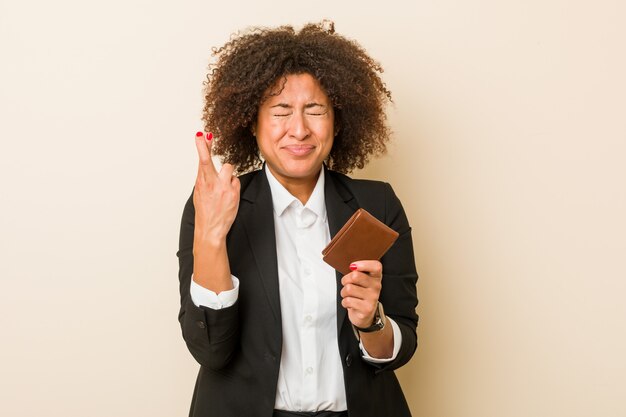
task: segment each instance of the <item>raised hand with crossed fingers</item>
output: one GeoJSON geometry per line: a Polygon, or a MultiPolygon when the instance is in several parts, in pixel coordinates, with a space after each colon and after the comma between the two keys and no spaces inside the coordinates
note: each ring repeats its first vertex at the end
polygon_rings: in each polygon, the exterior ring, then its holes
{"type": "Polygon", "coordinates": [[[193,194],[193,200],[195,211],[195,221],[193,251],[194,258],[193,279],[196,283],[216,293],[233,288],[226,246],[226,237],[233,223],[237,213],[239,204],[240,182],[233,174],[235,168],[229,164],[224,164],[218,173],[211,158],[211,146],[213,137],[211,133],[204,134],[198,131],[195,141],[199,159],[198,171],[193,194]]]}

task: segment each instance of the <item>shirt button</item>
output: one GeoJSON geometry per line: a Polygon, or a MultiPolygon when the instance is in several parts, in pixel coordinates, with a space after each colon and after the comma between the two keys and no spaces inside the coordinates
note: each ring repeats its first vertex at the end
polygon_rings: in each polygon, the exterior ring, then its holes
{"type": "Polygon", "coordinates": [[[202,321],[197,321],[196,323],[198,327],[202,329],[206,328],[206,324],[202,321]]]}
{"type": "Polygon", "coordinates": [[[307,322],[311,322],[312,321],[312,317],[311,315],[307,315],[305,318],[305,319],[307,322]]]}
{"type": "Polygon", "coordinates": [[[311,374],[313,373],[313,369],[312,367],[308,367],[307,369],[306,367],[306,372],[307,374],[311,374]]]}

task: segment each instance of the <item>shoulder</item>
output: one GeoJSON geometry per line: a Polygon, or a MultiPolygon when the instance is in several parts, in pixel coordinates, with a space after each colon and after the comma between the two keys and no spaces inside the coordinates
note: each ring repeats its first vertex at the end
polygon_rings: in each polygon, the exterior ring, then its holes
{"type": "Polygon", "coordinates": [[[259,175],[263,173],[263,171],[261,170],[255,170],[250,172],[242,174],[243,175],[238,176],[239,182],[240,180],[241,188],[242,190],[246,188],[252,181],[255,178],[259,175]]]}
{"type": "Polygon", "coordinates": [[[356,179],[335,171],[327,170],[328,177],[334,182],[338,189],[348,191],[356,197],[365,196],[374,192],[384,192],[392,187],[387,183],[382,181],[363,179],[356,179]]]}
{"type": "Polygon", "coordinates": [[[363,208],[384,222],[390,224],[397,216],[399,211],[403,211],[402,206],[393,189],[389,183],[382,181],[362,179],[355,179],[340,173],[328,170],[328,177],[345,201],[353,199],[355,203],[355,207],[359,207],[363,208]]]}
{"type": "Polygon", "coordinates": [[[243,200],[250,200],[254,201],[263,190],[269,190],[269,184],[266,176],[263,170],[262,169],[256,170],[243,174],[238,177],[240,184],[240,195],[243,200]]]}

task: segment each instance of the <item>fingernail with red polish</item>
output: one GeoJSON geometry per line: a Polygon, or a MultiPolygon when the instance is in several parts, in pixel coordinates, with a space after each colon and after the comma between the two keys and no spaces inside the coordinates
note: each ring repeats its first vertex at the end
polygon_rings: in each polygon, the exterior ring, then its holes
{"type": "Polygon", "coordinates": [[[353,271],[357,270],[357,265],[353,263],[349,265],[349,267],[351,271],[353,271]]]}
{"type": "Polygon", "coordinates": [[[213,136],[212,132],[208,132],[206,136],[208,141],[211,141],[213,137],[213,136]]]}
{"type": "Polygon", "coordinates": [[[196,137],[200,137],[204,136],[203,132],[198,131],[196,134],[196,137]]]}

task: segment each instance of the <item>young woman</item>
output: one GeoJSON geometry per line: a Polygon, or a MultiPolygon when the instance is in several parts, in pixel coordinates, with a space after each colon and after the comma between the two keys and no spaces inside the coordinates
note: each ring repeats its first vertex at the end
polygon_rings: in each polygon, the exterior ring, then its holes
{"type": "Polygon", "coordinates": [[[392,97],[378,74],[383,70],[357,43],[335,33],[333,24],[307,25],[298,32],[288,26],[271,29],[254,29],[238,35],[213,53],[217,58],[208,75],[204,113],[205,131],[195,136],[200,165],[194,190],[183,211],[179,249],[181,306],[179,317],[185,342],[200,366],[189,416],[200,417],[344,416],[371,417],[403,417],[411,414],[393,371],[408,362],[417,347],[416,274],[409,222],[391,187],[383,182],[352,179],[343,174],[364,166],[370,156],[382,153],[390,136],[383,107],[392,97]],[[381,260],[353,259],[350,273],[344,276],[323,262],[321,252],[345,222],[361,206],[400,234],[398,240],[381,260]],[[218,172],[212,163],[211,154],[220,155],[225,163],[218,172]]]}

